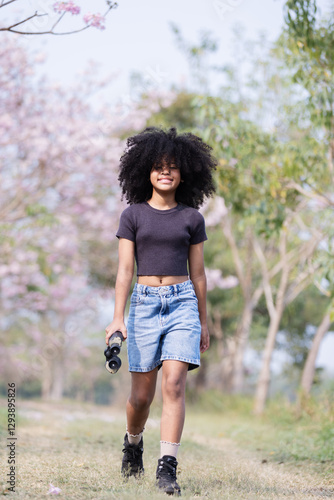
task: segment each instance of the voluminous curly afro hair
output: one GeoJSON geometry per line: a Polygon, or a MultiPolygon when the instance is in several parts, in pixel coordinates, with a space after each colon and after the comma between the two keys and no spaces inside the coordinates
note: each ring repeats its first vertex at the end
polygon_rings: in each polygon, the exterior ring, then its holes
{"type": "Polygon", "coordinates": [[[167,131],[154,127],[149,127],[140,133],[128,138],[126,149],[120,160],[119,182],[122,189],[122,194],[130,204],[148,201],[152,195],[152,186],[150,180],[150,173],[153,167],[163,160],[176,165],[180,170],[182,180],[176,192],[176,201],[194,208],[199,208],[207,197],[212,196],[215,190],[212,174],[218,164],[212,153],[212,148],[195,135],[190,133],[177,134],[176,128],[171,128],[167,131]]]}

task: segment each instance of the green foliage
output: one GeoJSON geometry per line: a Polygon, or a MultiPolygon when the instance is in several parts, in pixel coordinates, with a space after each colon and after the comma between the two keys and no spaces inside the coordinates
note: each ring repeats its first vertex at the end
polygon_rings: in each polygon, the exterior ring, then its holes
{"type": "Polygon", "coordinates": [[[312,122],[318,126],[323,126],[333,135],[334,71],[334,28],[333,17],[320,19],[316,16],[317,9],[315,0],[290,0],[286,3],[285,10],[286,29],[278,43],[279,51],[284,58],[285,63],[291,72],[293,81],[297,83],[307,91],[307,103],[312,122]]]}
{"type": "Polygon", "coordinates": [[[20,398],[28,399],[41,397],[42,393],[42,384],[40,380],[33,379],[29,380],[23,380],[19,387],[19,394],[20,398]]]}
{"type": "Polygon", "coordinates": [[[215,52],[218,48],[217,41],[213,39],[211,33],[207,31],[203,31],[200,35],[200,41],[199,45],[195,46],[191,45],[185,41],[178,26],[174,23],[170,23],[171,29],[176,39],[179,48],[185,52],[188,57],[195,59],[206,55],[211,52],[215,52]]]}
{"type": "Polygon", "coordinates": [[[296,203],[296,197],[294,192],[286,189],[286,179],[283,166],[283,155],[286,155],[284,146],[278,142],[275,136],[264,131],[257,125],[249,119],[243,118],[242,109],[246,110],[245,104],[240,103],[234,104],[223,99],[203,96],[194,100],[193,105],[198,108],[198,130],[206,141],[212,146],[219,160],[218,175],[218,194],[223,197],[226,203],[232,210],[234,214],[242,217],[244,225],[251,225],[259,235],[263,235],[267,238],[279,232],[286,217],[286,211],[296,203]]]}
{"type": "Polygon", "coordinates": [[[170,23],[171,29],[176,41],[177,46],[186,57],[190,65],[192,74],[195,84],[201,91],[204,89],[209,93],[209,84],[208,77],[209,69],[207,62],[211,54],[217,51],[218,47],[217,41],[213,39],[211,33],[205,30],[200,33],[200,40],[197,45],[187,42],[182,35],[181,31],[175,23],[170,23]]]}
{"type": "Polygon", "coordinates": [[[254,312],[253,320],[251,325],[250,334],[250,343],[251,347],[257,351],[260,355],[264,347],[268,329],[270,319],[267,310],[264,296],[262,296],[254,312]]]}
{"type": "Polygon", "coordinates": [[[329,7],[329,16],[319,17],[315,0],[289,0],[285,5],[286,18],[286,28],[277,42],[274,52],[281,61],[291,78],[291,82],[298,88],[302,90],[299,100],[299,105],[304,107],[308,112],[307,120],[310,131],[292,143],[286,163],[287,172],[309,192],[316,198],[322,196],[323,204],[328,205],[313,221],[314,226],[323,229],[325,242],[315,257],[314,262],[318,270],[315,277],[318,286],[323,288],[323,292],[329,297],[333,297],[333,284],[334,276],[332,244],[332,230],[330,222],[333,212],[333,204],[331,200],[333,191],[334,147],[334,37],[333,6],[329,7]]]}
{"type": "Polygon", "coordinates": [[[26,213],[28,216],[32,216],[46,214],[48,213],[48,211],[46,207],[40,204],[36,203],[37,204],[33,204],[26,207],[26,213]]]}
{"type": "MultiPolygon", "coordinates": [[[[304,42],[295,38],[303,30],[314,39],[317,28],[316,9],[312,10],[313,2],[291,2],[287,6],[290,26],[282,35],[273,50],[266,53],[260,51],[260,56],[249,53],[251,69],[246,82],[242,81],[237,63],[219,69],[224,78],[224,83],[216,94],[206,92],[207,65],[203,60],[203,54],[211,54],[216,49],[214,44],[206,43],[204,38],[196,45],[185,42],[178,29],[173,30],[180,48],[185,53],[196,76],[202,70],[202,86],[199,93],[180,91],[169,108],[162,108],[149,119],[147,125],[177,126],[180,131],[190,131],[197,134],[212,146],[218,160],[217,177],[217,194],[224,198],[232,223],[234,236],[243,266],[247,261],[246,230],[260,238],[269,270],[279,261],[278,237],[288,217],[297,211],[301,224],[292,224],[288,229],[288,251],[296,250],[307,239],[312,237],[312,230],[324,231],[324,242],[327,237],[330,214],[307,202],[309,198],[296,189],[296,185],[307,193],[325,193],[331,185],[331,174],[328,164],[329,135],[323,130],[323,122],[315,122],[309,104],[310,93],[304,84],[313,85],[315,94],[321,89],[317,84],[316,73],[312,74],[312,82],[307,81],[310,75],[305,74],[302,81],[296,77],[297,70],[312,64],[316,70],[320,55],[310,55],[304,42]],[[260,117],[264,114],[270,115],[269,126],[264,126],[260,117]],[[303,210],[299,213],[301,200],[305,200],[303,210]],[[300,9],[294,15],[293,9],[300,9]]],[[[285,337],[278,347],[289,351],[295,360],[294,373],[301,368],[310,342],[309,325],[316,325],[324,301],[316,290],[309,287],[295,307],[287,310],[282,322],[285,337]],[[315,312],[312,300],[316,296],[315,303],[322,303],[315,312]]],[[[229,290],[211,290],[208,295],[210,317],[224,331],[224,338],[234,335],[240,319],[244,302],[239,286],[229,290]]],[[[208,268],[221,269],[223,276],[235,273],[235,264],[232,253],[219,225],[209,230],[210,245],[205,246],[205,262],[208,268]]],[[[255,309],[251,329],[251,346],[259,351],[263,350],[269,319],[266,305],[263,297],[255,309]]],[[[327,250],[325,243],[308,263],[314,265],[314,278],[318,284],[332,278],[331,249],[327,250]]],[[[252,261],[252,292],[260,284],[261,276],[255,256],[252,261]]],[[[296,279],[305,268],[304,262],[290,272],[291,280],[296,279]]],[[[280,277],[279,272],[270,282],[275,295],[280,277]]],[[[213,338],[215,355],[208,352],[211,361],[218,362],[216,344],[213,338]]],[[[326,42],[330,43],[330,30],[325,34],[326,42]]],[[[315,103],[312,110],[320,107],[315,103]]]]}
{"type": "Polygon", "coordinates": [[[185,91],[180,91],[176,96],[172,104],[166,107],[162,106],[158,112],[151,115],[146,124],[146,126],[160,126],[164,128],[176,127],[179,132],[191,131],[196,123],[196,115],[195,110],[191,105],[194,98],[194,95],[185,91]]]}
{"type": "MultiPolygon", "coordinates": [[[[330,298],[331,308],[334,311],[334,238],[334,228],[329,223],[329,227],[327,233],[328,240],[327,241],[327,245],[322,247],[316,256],[314,260],[314,265],[318,268],[318,272],[316,273],[315,280],[319,287],[323,286],[324,293],[330,298]]],[[[329,217],[328,221],[332,215],[331,210],[328,210],[326,213],[324,210],[324,218],[329,217]]]]}
{"type": "Polygon", "coordinates": [[[315,0],[288,0],[286,3],[284,8],[285,12],[285,22],[292,36],[307,39],[308,45],[312,45],[315,25],[317,8],[315,0]]]}
{"type": "Polygon", "coordinates": [[[296,299],[285,308],[280,327],[282,333],[278,338],[276,347],[281,350],[286,350],[293,359],[293,365],[301,370],[303,367],[316,330],[322,319],[328,306],[328,299],[323,295],[314,287],[310,287],[307,291],[302,292],[296,299]]]}
{"type": "Polygon", "coordinates": [[[282,172],[287,180],[293,180],[316,187],[323,186],[327,186],[330,181],[330,173],[327,168],[326,149],[326,145],[319,141],[311,135],[309,131],[300,129],[298,137],[292,139],[281,147],[282,172]]]}

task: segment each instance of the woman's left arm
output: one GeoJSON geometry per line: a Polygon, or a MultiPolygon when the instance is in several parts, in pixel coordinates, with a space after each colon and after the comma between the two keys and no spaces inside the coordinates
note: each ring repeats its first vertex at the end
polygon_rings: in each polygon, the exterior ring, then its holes
{"type": "Polygon", "coordinates": [[[201,353],[205,352],[209,348],[210,340],[207,323],[207,309],[206,304],[207,284],[205,272],[203,251],[204,249],[204,242],[190,246],[189,251],[189,268],[190,278],[193,283],[198,301],[198,307],[201,326],[201,338],[200,349],[201,353]]]}

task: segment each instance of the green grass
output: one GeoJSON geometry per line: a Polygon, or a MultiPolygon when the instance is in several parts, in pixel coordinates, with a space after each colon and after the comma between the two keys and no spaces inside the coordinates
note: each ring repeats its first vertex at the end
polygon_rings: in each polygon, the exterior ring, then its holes
{"type": "MultiPolygon", "coordinates": [[[[178,480],[182,489],[182,498],[200,498],[244,500],[290,498],[302,500],[320,497],[334,497],[332,449],[333,431],[331,425],[331,413],[324,414],[324,406],[317,406],[315,411],[306,409],[298,416],[293,407],[281,401],[270,404],[264,416],[257,420],[252,413],[252,401],[248,399],[224,397],[216,393],[206,393],[198,399],[197,404],[188,405],[185,428],[179,455],[178,480]]],[[[159,454],[159,433],[160,403],[153,406],[144,437],[144,455],[145,475],[144,479],[124,481],[120,473],[121,452],[125,426],[124,409],[119,407],[104,407],[65,401],[56,404],[39,401],[18,401],[18,409],[22,416],[18,429],[18,444],[17,449],[18,477],[15,498],[48,498],[49,482],[62,489],[59,498],[74,499],[157,499],[166,497],[155,489],[155,471],[159,454]]],[[[2,460],[0,493],[6,494],[6,462],[2,460]]],[[[0,418],[5,422],[6,414],[1,413],[0,418]]]]}
{"type": "MultiPolygon", "coordinates": [[[[308,462],[324,473],[332,474],[334,462],[334,396],[324,394],[316,399],[309,399],[298,412],[296,406],[289,403],[281,397],[269,402],[265,411],[261,417],[256,417],[252,411],[254,402],[251,398],[222,396],[218,393],[211,393],[203,395],[198,402],[201,408],[209,408],[210,418],[216,418],[220,423],[223,435],[232,439],[241,446],[255,452],[260,452],[270,461],[294,463],[298,465],[302,462],[308,462]]],[[[206,433],[205,426],[201,428],[201,432],[206,433]]],[[[199,421],[203,420],[201,414],[199,421]]]]}

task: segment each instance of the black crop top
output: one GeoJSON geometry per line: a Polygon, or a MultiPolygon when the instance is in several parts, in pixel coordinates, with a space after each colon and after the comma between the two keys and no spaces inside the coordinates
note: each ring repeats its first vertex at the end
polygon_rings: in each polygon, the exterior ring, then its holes
{"type": "Polygon", "coordinates": [[[207,240],[204,218],[196,209],[180,204],[174,208],[166,210],[155,209],[146,202],[131,205],[125,209],[121,215],[119,228],[115,236],[135,242],[135,257],[137,265],[137,275],[148,275],[183,276],[188,274],[187,266],[189,246],[207,240]]]}

